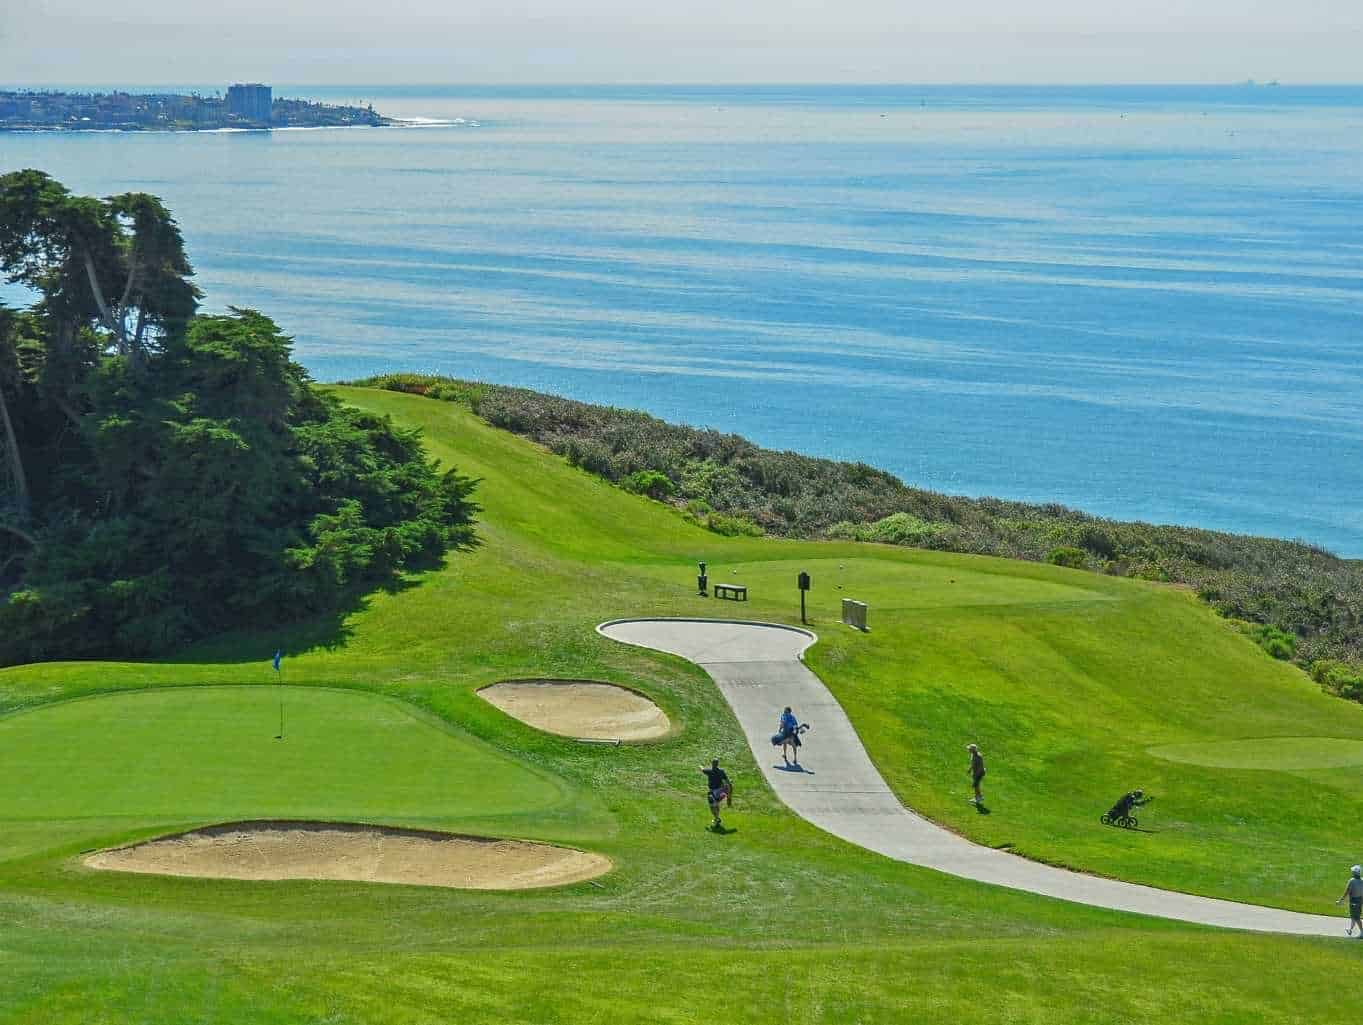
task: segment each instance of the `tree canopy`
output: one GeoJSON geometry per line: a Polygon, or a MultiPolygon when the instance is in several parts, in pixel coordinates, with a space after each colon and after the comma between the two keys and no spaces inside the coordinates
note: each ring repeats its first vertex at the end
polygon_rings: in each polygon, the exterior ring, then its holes
{"type": "Polygon", "coordinates": [[[339,607],[359,589],[472,541],[473,481],[437,466],[423,452],[419,434],[344,406],[315,387],[291,356],[291,342],[269,318],[251,309],[203,316],[179,228],[159,199],[137,192],[100,199],[76,196],[42,172],[29,170],[0,176],[0,272],[36,296],[27,310],[0,308],[0,414],[4,472],[0,487],[0,577],[8,597],[0,610],[0,661],[155,653],[230,627],[293,619],[339,607]]]}

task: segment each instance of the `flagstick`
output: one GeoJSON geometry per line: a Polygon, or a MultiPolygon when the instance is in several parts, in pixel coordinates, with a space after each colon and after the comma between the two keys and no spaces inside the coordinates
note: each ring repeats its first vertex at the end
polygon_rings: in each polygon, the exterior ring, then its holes
{"type": "Polygon", "coordinates": [[[283,740],[285,733],[285,725],[284,696],[282,690],[282,671],[278,668],[276,668],[277,681],[279,685],[279,696],[280,720],[279,733],[275,739],[283,740]]]}

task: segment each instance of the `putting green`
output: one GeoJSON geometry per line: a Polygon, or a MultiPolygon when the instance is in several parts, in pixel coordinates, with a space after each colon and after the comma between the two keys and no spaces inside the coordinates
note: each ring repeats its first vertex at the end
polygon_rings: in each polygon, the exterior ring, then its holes
{"type": "Polygon", "coordinates": [[[1147,749],[1153,756],[1169,761],[1226,769],[1255,769],[1287,772],[1363,765],[1363,741],[1337,738],[1307,737],[1271,737],[1200,743],[1188,743],[1158,746],[1147,749]]]}
{"type": "Polygon", "coordinates": [[[23,781],[23,785],[0,788],[0,823],[44,819],[65,833],[107,832],[115,821],[142,824],[160,821],[212,823],[237,818],[310,818],[394,823],[491,824],[531,835],[538,817],[571,801],[571,791],[546,774],[533,771],[480,742],[428,720],[401,702],[371,694],[318,688],[257,686],[175,688],[90,698],[47,706],[0,720],[0,779],[23,781]],[[287,717],[284,740],[277,739],[281,696],[287,717]]]}

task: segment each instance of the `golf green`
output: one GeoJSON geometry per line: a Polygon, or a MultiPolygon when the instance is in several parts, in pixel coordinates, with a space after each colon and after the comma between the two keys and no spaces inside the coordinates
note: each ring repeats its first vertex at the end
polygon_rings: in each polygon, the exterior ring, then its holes
{"type": "Polygon", "coordinates": [[[0,822],[43,820],[50,824],[49,843],[59,834],[96,840],[81,824],[98,822],[101,832],[115,822],[206,824],[241,818],[302,818],[383,823],[499,824],[511,832],[533,833],[536,818],[570,801],[570,792],[555,780],[399,702],[371,694],[320,688],[253,686],[145,690],[57,703],[0,720],[0,779],[24,780],[26,785],[0,789],[0,822]],[[281,700],[285,716],[285,734],[278,738],[281,700]]]}
{"type": "Polygon", "coordinates": [[[1240,740],[1165,745],[1150,748],[1149,753],[1164,760],[1217,768],[1292,772],[1363,765],[1363,740],[1323,737],[1266,737],[1240,740]]]}

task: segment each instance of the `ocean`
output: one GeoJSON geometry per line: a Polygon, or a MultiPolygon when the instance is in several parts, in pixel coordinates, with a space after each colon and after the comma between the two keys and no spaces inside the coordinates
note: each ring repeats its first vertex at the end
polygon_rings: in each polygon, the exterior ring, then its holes
{"type": "Polygon", "coordinates": [[[1304,539],[1352,557],[1363,549],[1363,87],[963,87],[276,87],[276,94],[372,103],[383,113],[431,121],[409,128],[167,134],[0,134],[0,171],[41,167],[81,193],[147,190],[164,198],[182,224],[210,311],[238,305],[268,312],[296,339],[298,359],[323,382],[394,370],[432,372],[525,386],[744,434],[764,445],[874,464],[932,490],[1068,504],[1097,514],[1304,539]]]}

